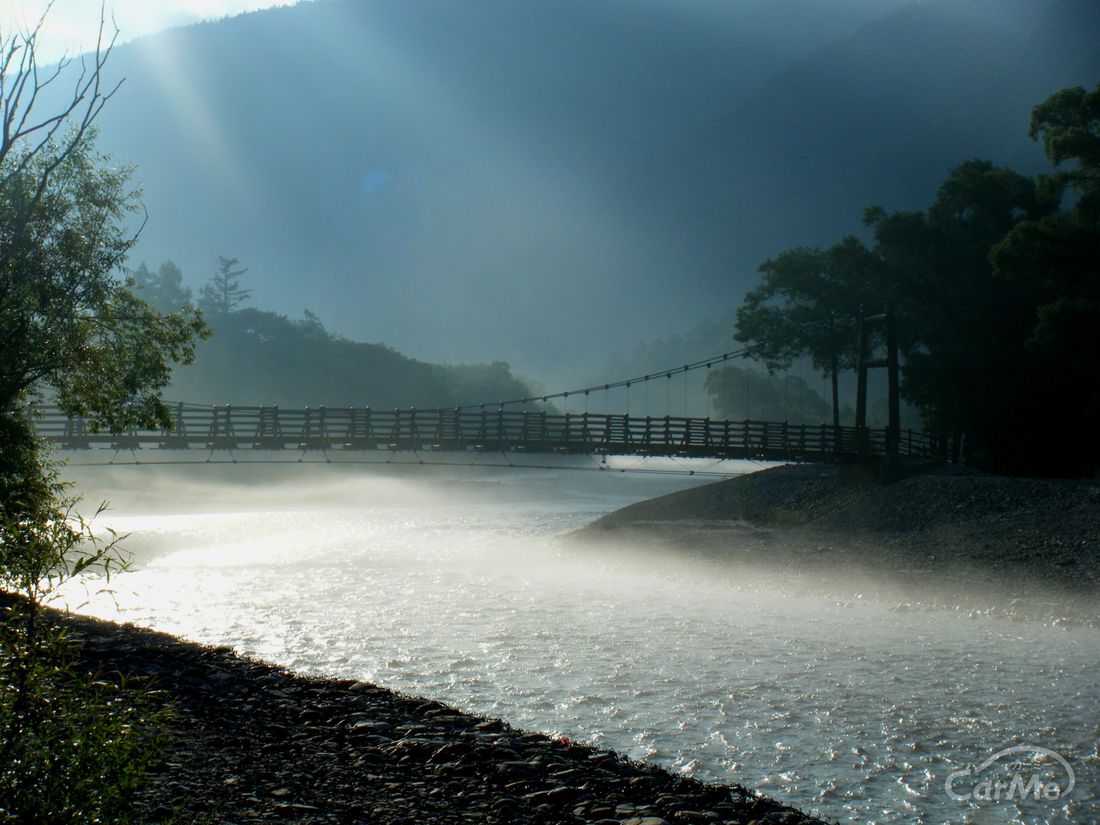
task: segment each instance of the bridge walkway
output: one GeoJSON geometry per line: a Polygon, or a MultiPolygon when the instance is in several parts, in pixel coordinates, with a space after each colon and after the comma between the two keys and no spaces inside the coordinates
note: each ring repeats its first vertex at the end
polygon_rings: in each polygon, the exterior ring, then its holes
{"type": "MultiPolygon", "coordinates": [[[[124,433],[96,432],[90,421],[64,415],[55,406],[35,409],[36,430],[48,441],[70,451],[98,448],[121,450],[141,449],[235,451],[243,450],[356,451],[431,451],[662,456],[790,461],[820,461],[858,455],[884,455],[887,450],[887,428],[881,428],[668,416],[660,417],[499,409],[414,409],[375,410],[368,407],[311,407],[287,410],[276,406],[208,406],[174,404],[172,426],[163,430],[132,429],[124,433]]],[[[899,456],[936,457],[944,454],[944,444],[928,434],[903,430],[897,439],[899,456]]]]}

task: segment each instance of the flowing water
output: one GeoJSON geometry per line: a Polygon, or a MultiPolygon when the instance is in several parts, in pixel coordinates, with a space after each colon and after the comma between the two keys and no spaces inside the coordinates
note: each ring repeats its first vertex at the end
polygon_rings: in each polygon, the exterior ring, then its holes
{"type": "MultiPolygon", "coordinates": [[[[160,474],[144,467],[81,472],[82,485],[94,495],[109,491],[122,505],[109,519],[135,553],[135,569],[111,579],[110,593],[94,593],[81,609],[236,649],[298,670],[358,678],[443,701],[520,726],[602,745],[709,781],[738,782],[828,818],[856,822],[1098,822],[1099,726],[1097,677],[1100,631],[1086,627],[977,618],[950,611],[898,612],[897,605],[856,598],[840,602],[672,559],[578,550],[561,537],[612,508],[689,482],[592,473],[451,471],[448,476],[320,471],[296,482],[289,468],[267,478],[256,468],[232,468],[214,482],[180,468],[160,474]],[[951,798],[944,784],[953,773],[1019,743],[1045,747],[1065,759],[1076,780],[1073,791],[1057,800],[985,801],[970,795],[981,779],[1011,766],[1013,754],[953,783],[951,798]]],[[[1049,754],[1040,769],[1066,787],[1065,767],[1049,754]]],[[[73,586],[66,594],[74,606],[85,592],[73,586]]]]}

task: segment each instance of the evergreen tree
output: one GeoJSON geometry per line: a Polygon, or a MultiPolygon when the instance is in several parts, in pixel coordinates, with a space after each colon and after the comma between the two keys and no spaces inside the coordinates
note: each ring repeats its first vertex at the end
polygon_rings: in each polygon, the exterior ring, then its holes
{"type": "Polygon", "coordinates": [[[227,316],[239,310],[252,291],[240,286],[240,277],[248,271],[247,269],[234,269],[239,263],[238,258],[229,258],[217,256],[218,268],[207,284],[203,285],[200,295],[199,305],[200,309],[213,315],[227,316]]]}

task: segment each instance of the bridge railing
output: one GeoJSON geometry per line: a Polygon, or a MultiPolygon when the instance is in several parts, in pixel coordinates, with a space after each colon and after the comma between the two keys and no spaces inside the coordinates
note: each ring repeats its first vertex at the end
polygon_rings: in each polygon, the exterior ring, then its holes
{"type": "MultiPolygon", "coordinates": [[[[503,409],[408,409],[376,410],[369,407],[310,407],[286,410],[277,406],[207,406],[175,404],[171,426],[163,430],[133,429],[124,433],[97,432],[89,420],[64,415],[56,407],[42,406],[33,411],[37,430],[46,439],[67,449],[110,448],[117,450],[138,448],[232,450],[443,450],[580,454],[584,453],[631,455],[808,460],[848,455],[886,453],[886,429],[776,422],[667,416],[657,417],[588,413],[556,413],[503,409]]],[[[938,438],[920,432],[902,431],[897,439],[899,454],[928,457],[944,455],[944,446],[938,438]]]]}

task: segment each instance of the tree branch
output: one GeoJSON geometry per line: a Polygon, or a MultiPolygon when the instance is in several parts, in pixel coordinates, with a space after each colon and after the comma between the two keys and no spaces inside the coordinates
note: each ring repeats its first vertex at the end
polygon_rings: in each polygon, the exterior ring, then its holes
{"type": "Polygon", "coordinates": [[[36,206],[47,186],[49,178],[82,141],[105,105],[121,87],[123,79],[104,92],[103,70],[118,38],[119,30],[116,25],[109,39],[105,39],[106,9],[104,0],[101,5],[95,52],[90,64],[86,57],[81,57],[81,71],[75,82],[70,99],[56,114],[35,121],[35,111],[41,93],[60,77],[72,61],[63,57],[49,76],[40,76],[36,51],[39,34],[53,4],[52,0],[30,33],[12,35],[4,49],[3,64],[5,84],[10,80],[11,86],[0,86],[2,98],[2,123],[0,127],[0,167],[25,141],[31,144],[0,179],[0,188],[5,187],[24,173],[38,156],[53,143],[60,130],[68,124],[72,127],[59,151],[38,174],[39,184],[28,208],[36,206]],[[13,74],[9,70],[17,54],[19,63],[13,74]]]}

